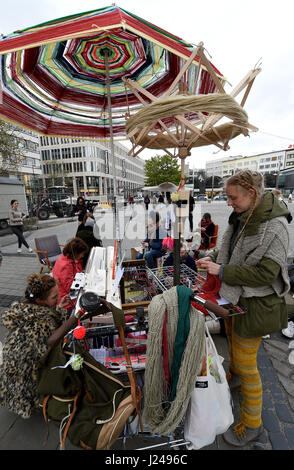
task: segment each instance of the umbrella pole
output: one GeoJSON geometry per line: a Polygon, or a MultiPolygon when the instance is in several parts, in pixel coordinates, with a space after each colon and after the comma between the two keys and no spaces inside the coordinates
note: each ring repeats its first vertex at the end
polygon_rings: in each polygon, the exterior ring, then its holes
{"type": "MultiPolygon", "coordinates": [[[[113,184],[113,204],[115,231],[115,239],[120,241],[120,235],[119,224],[117,214],[117,192],[116,169],[115,164],[114,145],[113,130],[112,115],[111,100],[110,79],[108,59],[108,50],[106,47],[104,50],[104,56],[106,75],[106,79],[107,99],[109,120],[110,138],[110,149],[112,166],[113,184]]],[[[121,259],[121,245],[120,243],[119,255],[119,259],[121,259]]]]}
{"type": "MultiPolygon", "coordinates": [[[[177,229],[175,234],[174,245],[174,277],[173,282],[174,286],[180,285],[180,255],[181,233],[183,229],[182,224],[182,210],[179,206],[179,217],[176,218],[177,229]]],[[[185,175],[185,158],[188,154],[187,149],[181,148],[180,154],[181,162],[181,182],[185,175]]]]}

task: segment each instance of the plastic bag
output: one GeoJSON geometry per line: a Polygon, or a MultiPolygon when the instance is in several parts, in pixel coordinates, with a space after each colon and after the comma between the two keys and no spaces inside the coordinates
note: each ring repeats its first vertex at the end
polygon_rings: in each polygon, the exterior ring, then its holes
{"type": "Polygon", "coordinates": [[[226,378],[226,374],[219,357],[206,324],[206,365],[209,364],[206,368],[207,375],[202,375],[197,377],[194,389],[192,393],[189,406],[186,415],[184,429],[184,434],[185,440],[190,441],[191,444],[187,445],[188,450],[196,450],[213,443],[217,435],[222,434],[228,430],[234,420],[232,409],[232,403],[230,391],[226,378]]]}

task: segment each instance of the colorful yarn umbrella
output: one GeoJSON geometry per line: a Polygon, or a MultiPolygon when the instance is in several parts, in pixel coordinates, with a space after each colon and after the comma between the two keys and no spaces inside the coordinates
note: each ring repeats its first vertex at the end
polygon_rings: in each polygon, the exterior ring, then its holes
{"type": "MultiPolygon", "coordinates": [[[[14,32],[0,40],[2,101],[0,101],[0,118],[11,121],[37,132],[46,135],[102,139],[113,138],[125,138],[126,114],[130,116],[142,108],[142,103],[137,94],[126,86],[125,79],[129,79],[158,98],[164,95],[195,48],[181,39],[154,25],[116,6],[113,6],[54,20],[23,30],[14,32]],[[108,107],[111,103],[111,117],[108,107]]],[[[191,91],[197,75],[198,86],[197,93],[202,94],[217,92],[215,83],[197,55],[185,75],[186,88],[191,91]]],[[[211,64],[216,75],[223,84],[224,79],[220,72],[211,64]]]]}

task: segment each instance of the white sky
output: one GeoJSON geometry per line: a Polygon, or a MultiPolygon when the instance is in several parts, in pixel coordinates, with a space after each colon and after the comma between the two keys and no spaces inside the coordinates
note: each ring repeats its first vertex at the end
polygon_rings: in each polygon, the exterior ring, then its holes
{"type": "MultiPolygon", "coordinates": [[[[259,128],[259,133],[251,133],[249,137],[240,136],[230,142],[230,148],[227,152],[219,151],[214,145],[193,150],[189,161],[190,167],[203,168],[207,160],[233,155],[249,155],[283,149],[294,143],[294,45],[293,34],[294,4],[293,0],[212,0],[208,1],[186,0],[119,0],[117,5],[194,44],[203,41],[213,63],[227,78],[234,88],[261,57],[262,61],[262,72],[257,76],[246,103],[245,108],[249,116],[249,122],[259,128]]],[[[26,0],[1,1],[0,33],[7,34],[17,30],[66,15],[109,6],[108,0],[26,0]]],[[[155,152],[147,151],[140,154],[144,159],[155,152]]],[[[230,92],[231,88],[228,84],[225,91],[230,92]]]]}

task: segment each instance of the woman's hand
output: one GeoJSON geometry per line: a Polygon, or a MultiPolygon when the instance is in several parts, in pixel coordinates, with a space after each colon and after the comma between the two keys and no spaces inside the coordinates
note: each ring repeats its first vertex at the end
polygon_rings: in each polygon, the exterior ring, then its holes
{"type": "Polygon", "coordinates": [[[197,266],[201,268],[206,268],[206,265],[208,261],[212,261],[210,257],[206,256],[208,257],[201,258],[196,262],[197,266]]]}
{"type": "Polygon", "coordinates": [[[198,266],[204,269],[210,274],[218,276],[220,271],[220,265],[216,263],[212,262],[211,258],[207,257],[202,259],[198,261],[201,261],[201,266],[197,261],[197,266],[198,266]]]}
{"type": "Polygon", "coordinates": [[[65,308],[70,306],[72,302],[72,299],[70,299],[69,295],[65,295],[61,300],[59,304],[59,305],[61,308],[65,308]]]}

